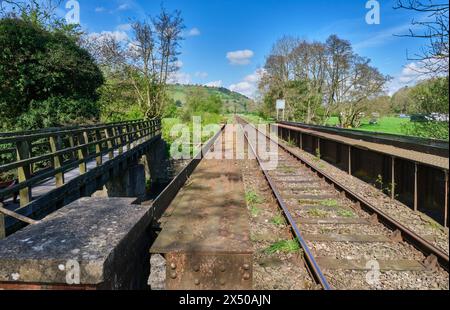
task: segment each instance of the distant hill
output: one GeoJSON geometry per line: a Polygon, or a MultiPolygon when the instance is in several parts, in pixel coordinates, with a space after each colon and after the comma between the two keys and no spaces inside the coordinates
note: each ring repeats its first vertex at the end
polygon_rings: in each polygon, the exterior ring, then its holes
{"type": "Polygon", "coordinates": [[[196,89],[200,88],[210,94],[219,96],[222,100],[224,108],[224,113],[237,111],[235,112],[239,113],[250,112],[254,110],[254,102],[249,98],[243,95],[223,87],[212,87],[197,85],[188,85],[174,84],[169,86],[169,95],[176,101],[178,101],[178,104],[185,105],[188,94],[196,89]]]}

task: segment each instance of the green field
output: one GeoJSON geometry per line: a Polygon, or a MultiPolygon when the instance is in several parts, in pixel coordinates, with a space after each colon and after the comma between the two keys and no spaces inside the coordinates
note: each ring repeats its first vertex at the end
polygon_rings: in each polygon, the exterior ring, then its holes
{"type": "Polygon", "coordinates": [[[261,117],[257,115],[253,114],[240,114],[238,115],[244,118],[249,122],[253,124],[267,124],[272,123],[275,121],[271,119],[268,120],[261,117]]]}
{"type": "MultiPolygon", "coordinates": [[[[369,131],[394,134],[405,135],[408,133],[404,130],[410,123],[410,119],[403,119],[396,117],[383,117],[379,119],[377,124],[369,124],[370,119],[363,119],[361,127],[357,128],[351,128],[356,130],[369,131]]],[[[334,126],[338,124],[338,117],[332,117],[328,120],[327,125],[334,126]]]]}

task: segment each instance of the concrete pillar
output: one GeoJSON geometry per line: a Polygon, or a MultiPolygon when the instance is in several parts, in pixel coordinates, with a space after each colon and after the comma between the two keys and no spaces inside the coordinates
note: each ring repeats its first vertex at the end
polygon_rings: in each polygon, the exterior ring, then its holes
{"type": "Polygon", "coordinates": [[[140,164],[132,165],[121,174],[110,179],[103,188],[103,190],[98,191],[91,196],[93,197],[135,197],[139,199],[143,199],[146,194],[146,187],[145,170],[144,165],[140,164]]]}
{"type": "Polygon", "coordinates": [[[150,180],[151,184],[157,186],[164,185],[170,182],[172,178],[171,163],[170,158],[168,152],[168,147],[166,142],[162,139],[155,142],[150,150],[146,154],[142,156],[141,160],[141,164],[144,165],[145,172],[145,176],[146,180],[150,180]]]}

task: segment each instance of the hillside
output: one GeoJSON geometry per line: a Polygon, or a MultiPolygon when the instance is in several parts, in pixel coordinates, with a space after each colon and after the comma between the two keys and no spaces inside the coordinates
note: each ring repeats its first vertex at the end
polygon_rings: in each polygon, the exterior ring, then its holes
{"type": "Polygon", "coordinates": [[[222,100],[224,108],[224,113],[233,112],[242,113],[249,112],[253,111],[254,107],[253,101],[249,98],[241,94],[234,92],[222,87],[211,87],[195,85],[187,85],[176,84],[172,85],[169,85],[169,95],[180,105],[184,105],[189,94],[199,88],[211,95],[215,95],[219,96],[222,100]]]}

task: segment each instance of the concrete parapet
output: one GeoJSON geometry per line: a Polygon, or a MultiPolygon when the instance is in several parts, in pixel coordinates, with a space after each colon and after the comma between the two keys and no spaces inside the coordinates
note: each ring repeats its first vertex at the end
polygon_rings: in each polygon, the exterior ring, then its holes
{"type": "Polygon", "coordinates": [[[148,252],[151,242],[152,235],[150,227],[151,219],[149,210],[150,206],[133,205],[134,198],[82,198],[55,212],[37,224],[29,226],[5,239],[0,241],[0,289],[147,289],[150,256],[148,252]]]}

